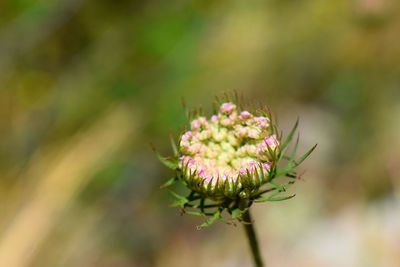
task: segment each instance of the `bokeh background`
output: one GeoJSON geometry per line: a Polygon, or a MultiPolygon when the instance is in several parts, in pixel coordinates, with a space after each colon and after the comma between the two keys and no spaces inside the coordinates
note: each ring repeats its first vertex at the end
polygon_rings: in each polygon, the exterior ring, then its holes
{"type": "Polygon", "coordinates": [[[400,2],[396,0],[349,0],[189,1],[177,0],[121,1],[91,0],[1,0],[0,8],[0,267],[93,266],[99,267],[196,266],[252,266],[250,254],[242,228],[219,223],[205,230],[195,230],[203,219],[180,215],[179,210],[167,207],[172,199],[166,190],[160,190],[159,185],[173,174],[158,162],[149,144],[153,143],[161,153],[170,155],[169,136],[178,134],[186,122],[180,99],[185,99],[188,107],[210,109],[215,95],[236,90],[247,99],[267,104],[278,118],[280,127],[286,132],[300,115],[301,152],[318,142],[318,149],[300,169],[306,175],[292,188],[298,195],[290,201],[256,205],[253,211],[265,261],[271,266],[324,267],[399,267],[400,260],[400,2]]]}

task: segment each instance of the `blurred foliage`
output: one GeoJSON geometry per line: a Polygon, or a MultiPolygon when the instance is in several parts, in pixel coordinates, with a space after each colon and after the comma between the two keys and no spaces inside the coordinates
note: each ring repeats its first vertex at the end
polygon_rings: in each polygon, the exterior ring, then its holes
{"type": "Polygon", "coordinates": [[[305,183],[296,188],[297,196],[278,211],[267,205],[256,210],[259,220],[277,226],[276,237],[272,229],[260,227],[259,231],[271,252],[267,259],[279,266],[344,266],[321,253],[314,255],[315,261],[307,261],[306,245],[297,240],[298,235],[307,236],[311,224],[326,220],[333,225],[347,208],[360,216],[358,229],[366,229],[357,239],[380,247],[358,247],[345,266],[366,266],[364,259],[373,266],[399,266],[398,254],[400,236],[394,242],[381,239],[384,229],[369,227],[367,222],[377,220],[385,226],[390,217],[375,211],[377,205],[397,205],[400,194],[400,170],[398,166],[400,155],[400,49],[399,43],[400,5],[396,0],[280,1],[174,1],[4,0],[0,2],[0,168],[1,175],[0,266],[189,266],[247,266],[247,247],[242,241],[239,229],[222,226],[202,232],[195,231],[196,219],[178,216],[176,210],[167,208],[170,199],[167,193],[159,190],[159,185],[170,176],[158,162],[149,145],[152,141],[164,155],[170,153],[168,134],[178,135],[184,124],[185,117],[181,103],[183,97],[189,107],[199,107],[209,110],[214,96],[235,89],[249,100],[268,104],[278,117],[283,130],[287,131],[299,114],[304,149],[317,142],[318,149],[306,165],[305,183]],[[283,244],[292,244],[293,262],[286,262],[287,248],[283,244]],[[282,219],[282,211],[291,211],[292,219],[282,219]]]}

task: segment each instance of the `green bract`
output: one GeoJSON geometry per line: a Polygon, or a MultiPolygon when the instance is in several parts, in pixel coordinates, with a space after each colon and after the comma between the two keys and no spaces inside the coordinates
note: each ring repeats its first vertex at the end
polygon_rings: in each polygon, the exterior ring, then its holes
{"type": "Polygon", "coordinates": [[[202,226],[206,226],[221,218],[224,210],[230,214],[232,219],[241,220],[243,212],[255,202],[287,200],[295,195],[283,195],[288,186],[296,181],[297,177],[295,169],[314,150],[315,146],[297,160],[296,153],[298,142],[298,137],[290,154],[286,154],[288,146],[292,140],[298,125],[298,121],[287,137],[282,142],[282,135],[277,132],[276,126],[269,112],[262,110],[251,112],[242,109],[232,102],[224,102],[219,107],[217,113],[208,118],[198,114],[190,120],[190,128],[180,136],[178,147],[173,141],[174,156],[169,158],[159,157],[164,164],[175,171],[175,177],[168,181],[164,186],[170,186],[179,180],[191,191],[186,197],[173,193],[177,201],[173,205],[181,208],[185,213],[210,217],[202,226]],[[279,181],[277,177],[287,177],[279,181]]]}

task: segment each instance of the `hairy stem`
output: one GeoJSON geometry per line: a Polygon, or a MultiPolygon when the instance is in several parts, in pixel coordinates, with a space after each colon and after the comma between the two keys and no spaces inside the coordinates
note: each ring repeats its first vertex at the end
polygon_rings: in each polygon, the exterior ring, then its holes
{"type": "Polygon", "coordinates": [[[252,221],[249,209],[247,209],[247,210],[243,215],[242,219],[243,218],[244,222],[243,224],[245,229],[249,244],[252,252],[254,263],[256,267],[265,267],[262,260],[258,243],[256,235],[254,228],[254,225],[252,221]]]}

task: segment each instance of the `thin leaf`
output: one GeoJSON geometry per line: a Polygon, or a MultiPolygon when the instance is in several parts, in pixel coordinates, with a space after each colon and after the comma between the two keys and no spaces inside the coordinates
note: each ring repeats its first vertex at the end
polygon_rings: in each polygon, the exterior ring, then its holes
{"type": "Polygon", "coordinates": [[[271,198],[276,196],[280,194],[280,192],[278,191],[276,192],[275,192],[272,194],[268,196],[261,197],[260,195],[260,197],[255,199],[254,202],[265,202],[270,200],[268,199],[272,199],[271,198]]]}
{"type": "Polygon", "coordinates": [[[164,188],[168,187],[172,185],[178,181],[178,178],[176,177],[174,177],[170,179],[162,185],[161,184],[160,188],[164,188]]]}
{"type": "Polygon", "coordinates": [[[293,161],[297,153],[298,146],[299,142],[299,135],[298,133],[296,141],[294,146],[290,157],[290,161],[293,161]]]}
{"type": "Polygon", "coordinates": [[[175,157],[178,157],[179,155],[178,149],[174,139],[171,134],[170,136],[170,140],[173,151],[175,157]]]}
{"type": "Polygon", "coordinates": [[[317,146],[317,144],[315,144],[312,148],[303,155],[299,160],[299,161],[296,162],[296,166],[300,165],[315,149],[317,146]]]}
{"type": "Polygon", "coordinates": [[[232,210],[231,215],[232,219],[239,219],[241,218],[243,214],[247,209],[242,210],[238,208],[236,208],[232,210]]]}
{"type": "Polygon", "coordinates": [[[173,207],[179,207],[184,208],[185,206],[189,201],[186,197],[181,196],[178,194],[170,190],[170,193],[176,198],[176,202],[175,200],[171,205],[173,207]]]}
{"type": "Polygon", "coordinates": [[[285,168],[283,169],[278,170],[276,174],[276,177],[281,177],[286,176],[290,177],[292,176],[287,176],[295,173],[295,169],[298,165],[293,161],[289,161],[289,162],[285,168]]]}
{"type": "Polygon", "coordinates": [[[156,153],[158,158],[161,162],[163,164],[167,167],[171,169],[176,170],[178,167],[178,160],[165,157],[162,156],[158,153],[156,153]]]}
{"type": "Polygon", "coordinates": [[[276,201],[281,201],[290,199],[294,197],[296,195],[294,194],[292,195],[279,197],[280,192],[277,192],[267,197],[262,197],[255,200],[255,202],[259,202],[276,201]]]}
{"type": "Polygon", "coordinates": [[[298,117],[295,123],[295,124],[290,132],[283,143],[282,142],[281,149],[282,151],[286,148],[291,141],[293,137],[293,136],[296,131],[298,127],[299,122],[299,118],[298,117]]]}
{"type": "Polygon", "coordinates": [[[256,198],[261,196],[263,194],[271,192],[277,190],[277,188],[270,188],[262,190],[261,191],[257,193],[256,198]]]}
{"type": "Polygon", "coordinates": [[[190,215],[199,216],[203,217],[206,216],[203,212],[197,211],[185,211],[185,213],[190,215]]]}
{"type": "Polygon", "coordinates": [[[285,184],[281,185],[282,184],[278,184],[272,181],[268,182],[273,185],[279,192],[285,192],[286,190],[285,184]]]}
{"type": "Polygon", "coordinates": [[[282,201],[290,199],[294,197],[295,197],[296,194],[294,194],[292,195],[280,197],[271,198],[267,201],[282,201]]]}
{"type": "Polygon", "coordinates": [[[276,174],[276,177],[281,177],[285,176],[292,171],[293,168],[288,168],[288,166],[282,170],[278,170],[276,174]]]}
{"type": "Polygon", "coordinates": [[[216,222],[217,220],[221,218],[221,213],[219,210],[217,211],[209,218],[203,223],[199,226],[198,225],[198,229],[204,228],[209,226],[216,222]]]}
{"type": "Polygon", "coordinates": [[[161,162],[163,164],[167,167],[171,169],[176,170],[178,167],[178,161],[177,159],[169,158],[165,157],[158,153],[158,152],[155,147],[151,142],[150,145],[152,149],[156,155],[157,157],[161,162]]]}

